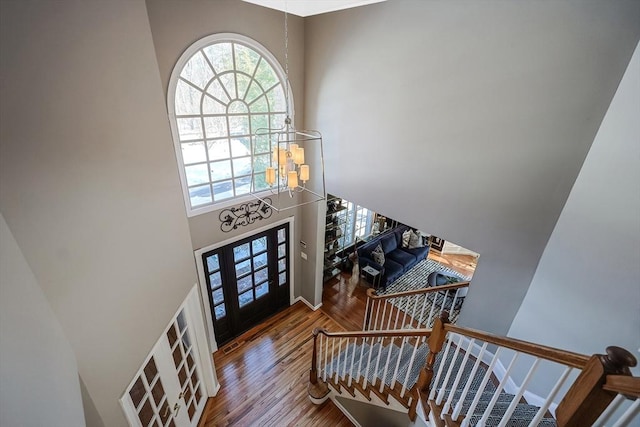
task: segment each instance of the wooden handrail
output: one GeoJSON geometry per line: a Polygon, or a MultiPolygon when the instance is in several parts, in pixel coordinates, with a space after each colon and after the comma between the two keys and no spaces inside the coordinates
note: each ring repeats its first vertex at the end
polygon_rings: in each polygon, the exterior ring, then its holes
{"type": "Polygon", "coordinates": [[[563,350],[503,336],[496,335],[474,329],[458,326],[454,324],[447,323],[444,327],[448,331],[469,337],[479,339],[489,343],[494,344],[517,351],[575,368],[583,369],[589,360],[590,356],[563,350]]]}
{"type": "Polygon", "coordinates": [[[635,377],[623,375],[607,375],[605,384],[603,385],[603,389],[609,391],[624,395],[626,397],[634,400],[640,398],[640,377],[635,377]]]}
{"type": "Polygon", "coordinates": [[[322,328],[316,328],[312,331],[315,338],[317,335],[322,334],[328,337],[339,338],[355,338],[378,337],[401,337],[430,336],[432,329],[391,330],[360,331],[334,332],[329,332],[322,328]]]}
{"type": "Polygon", "coordinates": [[[432,287],[427,287],[419,289],[383,295],[377,295],[375,289],[371,288],[367,289],[367,297],[374,299],[385,299],[415,295],[430,293],[440,292],[441,291],[454,290],[459,288],[468,287],[470,283],[469,281],[465,281],[452,284],[432,287]]]}

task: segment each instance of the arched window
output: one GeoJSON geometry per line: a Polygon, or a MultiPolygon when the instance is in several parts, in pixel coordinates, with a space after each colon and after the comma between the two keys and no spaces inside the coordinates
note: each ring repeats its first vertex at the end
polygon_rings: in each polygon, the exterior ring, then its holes
{"type": "Polygon", "coordinates": [[[188,48],[176,64],[170,80],[168,94],[168,108],[187,212],[191,216],[222,207],[229,201],[249,194],[251,188],[252,170],[256,190],[266,189],[265,170],[270,161],[270,149],[267,141],[255,147],[251,146],[251,135],[258,129],[279,129],[283,127],[286,115],[285,78],[283,70],[270,52],[253,40],[237,34],[218,34],[203,38],[188,48]]]}

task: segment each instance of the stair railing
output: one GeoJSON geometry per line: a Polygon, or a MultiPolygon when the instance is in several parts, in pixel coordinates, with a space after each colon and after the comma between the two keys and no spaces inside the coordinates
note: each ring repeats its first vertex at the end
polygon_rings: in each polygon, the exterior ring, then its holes
{"type": "Polygon", "coordinates": [[[367,289],[367,299],[363,326],[363,330],[389,330],[413,328],[431,328],[436,320],[444,311],[448,311],[452,324],[457,318],[459,313],[470,282],[466,281],[453,284],[432,287],[384,295],[378,295],[374,289],[367,289]]]}
{"type": "Polygon", "coordinates": [[[618,347],[607,347],[607,355],[589,356],[449,324],[446,311],[435,323],[429,339],[429,352],[426,365],[418,381],[418,394],[426,415],[430,410],[448,425],[473,426],[495,425],[503,427],[522,410],[536,410],[529,423],[530,427],[541,425],[576,426],[591,426],[600,418],[609,419],[624,399],[615,397],[620,393],[635,401],[619,419],[624,420],[637,416],[640,390],[637,378],[631,376],[629,367],[635,366],[636,360],[629,352],[618,347]],[[532,394],[528,388],[535,383],[539,394],[532,394]]]}
{"type": "Polygon", "coordinates": [[[319,327],[313,330],[313,352],[310,376],[309,395],[314,402],[319,403],[328,396],[330,386],[338,393],[346,392],[355,397],[356,391],[369,400],[375,395],[388,406],[390,396],[408,410],[409,417],[415,421],[417,402],[417,384],[418,372],[423,369],[427,350],[422,344],[432,331],[427,329],[420,329],[404,331],[394,330],[343,332],[329,332],[319,327]]]}

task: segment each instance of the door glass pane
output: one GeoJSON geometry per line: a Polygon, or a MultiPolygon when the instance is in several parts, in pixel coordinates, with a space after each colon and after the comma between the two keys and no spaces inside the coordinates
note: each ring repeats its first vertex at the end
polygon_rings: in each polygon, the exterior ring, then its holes
{"type": "Polygon", "coordinates": [[[251,265],[249,260],[245,260],[235,265],[236,272],[236,276],[242,276],[250,272],[251,270],[251,265]]]}
{"type": "Polygon", "coordinates": [[[220,268],[219,263],[219,259],[217,254],[215,254],[208,257],[207,258],[207,267],[209,272],[214,272],[220,268]]]}
{"type": "Polygon", "coordinates": [[[278,243],[282,243],[285,242],[286,238],[286,231],[284,228],[279,230],[278,229],[277,236],[278,243]]]}
{"type": "Polygon", "coordinates": [[[223,293],[222,288],[219,288],[212,293],[214,304],[215,305],[216,305],[224,301],[224,297],[223,293]]]}
{"type": "Polygon", "coordinates": [[[219,305],[214,308],[216,320],[218,320],[225,317],[226,315],[226,311],[225,306],[226,305],[223,304],[219,305]]]}
{"type": "Polygon", "coordinates": [[[237,262],[245,259],[249,257],[250,256],[249,245],[250,244],[246,243],[239,246],[237,246],[233,248],[234,256],[234,261],[237,262]]]}
{"type": "Polygon", "coordinates": [[[265,251],[267,248],[267,240],[266,236],[260,238],[253,241],[252,243],[253,249],[253,253],[256,254],[265,251]]]}
{"type": "Polygon", "coordinates": [[[238,293],[241,293],[253,287],[253,282],[252,277],[253,276],[249,275],[237,281],[237,285],[238,293]]]}
{"type": "Polygon", "coordinates": [[[286,244],[280,244],[278,247],[278,258],[282,258],[282,257],[286,256],[286,244]]]}
{"type": "Polygon", "coordinates": [[[268,261],[266,252],[254,257],[253,260],[253,267],[254,269],[258,269],[261,267],[266,266],[268,261]]]}
{"type": "Polygon", "coordinates": [[[254,273],[254,283],[258,284],[264,282],[268,280],[268,268],[264,268],[260,270],[259,270],[254,273]]]}
{"type": "Polygon", "coordinates": [[[254,300],[252,290],[250,290],[240,295],[239,296],[239,305],[241,308],[250,303],[254,300]]]}
{"type": "Polygon", "coordinates": [[[286,270],[285,272],[281,272],[279,275],[279,286],[286,284],[286,270]]]}
{"type": "Polygon", "coordinates": [[[268,282],[264,282],[264,283],[256,287],[255,294],[256,292],[256,298],[259,298],[267,294],[269,290],[268,287],[268,282]]]}
{"type": "Polygon", "coordinates": [[[285,258],[278,260],[278,271],[281,272],[285,270],[286,268],[286,258],[285,258]]]}
{"type": "Polygon", "coordinates": [[[215,272],[217,273],[212,274],[209,276],[210,280],[210,285],[211,289],[215,289],[221,286],[222,282],[220,272],[215,272]]]}

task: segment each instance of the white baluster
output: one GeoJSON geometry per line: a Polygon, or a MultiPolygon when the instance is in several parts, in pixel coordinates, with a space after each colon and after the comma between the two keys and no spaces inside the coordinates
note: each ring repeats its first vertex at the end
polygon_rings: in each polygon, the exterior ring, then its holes
{"type": "Polygon", "coordinates": [[[565,367],[565,369],[554,386],[545,400],[544,404],[540,407],[535,416],[530,423],[528,427],[536,427],[542,419],[546,413],[548,409],[553,402],[553,400],[567,379],[569,375],[573,368],[569,367],[565,367]]]}
{"type": "MultiPolygon", "coordinates": [[[[381,337],[379,341],[380,346],[380,350],[378,353],[376,360],[375,368],[374,372],[376,375],[379,371],[380,363],[380,361],[382,357],[382,351],[384,347],[384,337],[381,337]]],[[[375,379],[374,377],[373,383],[371,383],[375,385],[375,379]]]]}
{"type": "Polygon", "coordinates": [[[324,375],[323,379],[326,383],[327,379],[327,373],[328,369],[327,360],[329,352],[328,349],[328,345],[329,341],[328,337],[323,337],[324,342],[325,346],[325,351],[324,358],[325,356],[324,363],[324,375]]]}
{"type": "Polygon", "coordinates": [[[459,288],[455,290],[455,294],[453,300],[451,308],[451,317],[453,318],[457,300],[459,294],[460,288],[459,288]]]}
{"type": "Polygon", "coordinates": [[[510,373],[512,369],[520,355],[521,354],[516,351],[505,373],[503,378],[500,382],[492,398],[484,412],[479,424],[481,425],[485,425],[494,407],[500,396],[500,394],[509,378],[510,373]]]}
{"type": "Polygon", "coordinates": [[[634,402],[625,412],[619,419],[612,427],[626,427],[630,421],[632,421],[640,412],[640,399],[636,399],[634,402]]]}
{"type": "Polygon", "coordinates": [[[338,351],[336,362],[336,368],[337,374],[336,381],[337,381],[341,378],[340,371],[340,358],[342,355],[342,348],[343,338],[339,338],[339,342],[338,351]]]}
{"type": "Polygon", "coordinates": [[[387,305],[391,305],[386,302],[385,301],[383,308],[383,310],[380,323],[378,327],[379,330],[382,330],[385,322],[385,318],[387,309],[387,305]]]}
{"type": "Polygon", "coordinates": [[[353,371],[355,360],[355,356],[357,348],[357,338],[354,338],[354,340],[352,354],[351,367],[350,365],[349,375],[348,386],[351,387],[353,378],[353,371]]]}
{"type": "MultiPolygon", "coordinates": [[[[436,303],[436,299],[437,293],[432,293],[434,297],[432,302],[431,300],[431,307],[429,315],[427,319],[426,327],[431,329],[433,325],[434,311],[436,303]]],[[[429,293],[428,293],[424,295],[429,295],[429,293]]]]}
{"type": "Polygon", "coordinates": [[[408,379],[412,369],[415,359],[418,347],[421,341],[417,340],[416,341],[412,354],[405,377],[403,385],[401,392],[401,397],[405,397],[404,396],[407,390],[408,379]]]}
{"type": "Polygon", "coordinates": [[[368,295],[367,298],[367,299],[365,311],[363,322],[363,326],[362,330],[364,331],[367,330],[367,321],[369,313],[371,301],[371,299],[368,295]]]}
{"type": "Polygon", "coordinates": [[[444,365],[446,364],[447,357],[455,334],[449,334],[447,340],[447,344],[440,360],[438,371],[433,382],[433,386],[431,389],[429,396],[429,400],[433,400],[435,396],[436,390],[438,387],[438,383],[440,379],[442,373],[444,369],[444,365]]]}
{"type": "Polygon", "coordinates": [[[376,341],[374,337],[372,337],[370,346],[369,351],[367,363],[366,371],[364,374],[363,389],[366,389],[367,385],[368,378],[370,370],[371,360],[374,346],[376,341]]]}
{"type": "Polygon", "coordinates": [[[388,344],[388,351],[387,358],[384,369],[381,379],[380,392],[383,392],[384,389],[385,379],[388,372],[388,369],[392,352],[392,349],[394,344],[395,338],[390,338],[390,340],[388,344]]]}
{"type": "Polygon", "coordinates": [[[440,313],[439,313],[441,316],[445,308],[445,304],[449,294],[449,290],[446,290],[444,293],[440,309],[440,313]]]}
{"type": "Polygon", "coordinates": [[[499,347],[493,357],[480,384],[475,396],[467,412],[468,416],[464,418],[461,427],[468,427],[471,416],[474,412],[476,407],[481,399],[483,391],[493,372],[494,367],[503,348],[499,347]]]}
{"type": "Polygon", "coordinates": [[[524,393],[528,384],[535,372],[540,361],[539,357],[535,359],[525,378],[519,388],[502,418],[502,419],[498,427],[505,427],[515,409],[524,393]]]}
{"type": "MultiPolygon", "coordinates": [[[[426,310],[427,296],[426,292],[423,296],[423,298],[422,307],[419,315],[417,321],[418,325],[416,327],[421,328],[422,326],[427,327],[429,326],[423,324],[423,319],[425,308],[426,310]]],[[[419,297],[420,296],[416,296],[416,301],[419,297]]]]}
{"type": "MultiPolygon", "coordinates": [[[[394,306],[392,304],[388,304],[389,308],[389,314],[387,324],[385,329],[388,330],[389,330],[391,325],[391,321],[393,317],[393,310],[394,306]]],[[[396,310],[397,312],[397,307],[396,310]]]]}
{"type": "Polygon", "coordinates": [[[416,316],[415,318],[417,308],[418,306],[416,298],[412,298],[414,299],[413,304],[413,308],[411,316],[411,324],[413,325],[414,322],[416,322],[416,316]]]}
{"type": "MultiPolygon", "coordinates": [[[[330,361],[332,368],[331,379],[337,372],[337,370],[334,364],[337,365],[337,363],[334,363],[335,355],[335,346],[336,338],[333,338],[332,341],[331,362],[330,361]]],[[[336,381],[337,379],[337,374],[336,376],[336,381]]]]}
{"type": "Polygon", "coordinates": [[[380,305],[382,301],[383,300],[378,300],[375,316],[375,319],[373,324],[373,328],[371,328],[371,330],[375,330],[377,329],[378,319],[380,311],[380,305]]]}
{"type": "Polygon", "coordinates": [[[482,347],[477,357],[471,372],[467,380],[459,400],[454,409],[452,416],[453,421],[457,421],[468,393],[472,384],[477,371],[481,363],[488,344],[489,343],[485,342],[482,347]]]}
{"type": "Polygon", "coordinates": [[[436,400],[436,404],[439,405],[441,404],[443,399],[452,373],[460,352],[462,341],[465,338],[461,335],[460,335],[451,363],[450,363],[445,377],[443,382],[440,387],[438,393],[436,400]]]}
{"type": "Polygon", "coordinates": [[[626,399],[622,394],[618,394],[596,421],[592,427],[605,427],[606,424],[621,405],[626,399]]]}
{"type": "MultiPolygon", "coordinates": [[[[401,323],[403,330],[406,324],[405,322],[406,322],[407,313],[405,310],[401,310],[403,311],[403,316],[402,323],[401,323]]],[[[410,297],[402,297],[398,298],[401,300],[403,299],[407,301],[408,301],[410,297]]],[[[398,304],[399,306],[403,304],[398,304]]],[[[408,302],[407,303],[408,305],[408,302]]],[[[405,305],[406,307],[406,304],[405,305]]]]}
{"type": "Polygon", "coordinates": [[[402,341],[401,342],[400,349],[393,375],[390,385],[391,390],[392,389],[394,388],[397,381],[397,376],[401,360],[401,356],[404,350],[404,347],[406,343],[407,339],[407,337],[403,337],[402,341]]]}
{"type": "MultiPolygon", "coordinates": [[[[398,325],[399,317],[401,311],[398,307],[399,307],[399,303],[398,306],[396,306],[396,316],[393,329],[395,330],[398,329],[398,325]]],[[[403,326],[402,327],[403,329],[403,326]]]]}
{"type": "MultiPolygon", "coordinates": [[[[455,392],[458,388],[459,383],[466,366],[468,360],[475,341],[474,339],[471,339],[468,346],[466,350],[462,361],[455,378],[450,392],[447,400],[442,410],[442,414],[448,413],[450,409],[454,398],[455,392]]],[[[470,383],[472,378],[472,377],[468,379],[470,383]]],[[[461,336],[460,345],[462,342],[462,338],[461,336]]]]}
{"type": "Polygon", "coordinates": [[[364,337],[362,340],[361,350],[360,353],[360,357],[359,359],[357,372],[358,374],[358,381],[361,374],[362,376],[362,361],[364,353],[365,345],[367,341],[367,337],[364,337]]]}
{"type": "Polygon", "coordinates": [[[318,356],[317,360],[320,365],[318,368],[320,370],[319,373],[318,377],[321,378],[323,377],[323,371],[324,371],[326,367],[322,364],[322,348],[324,339],[324,335],[320,333],[320,334],[317,335],[318,339],[318,356]]]}

